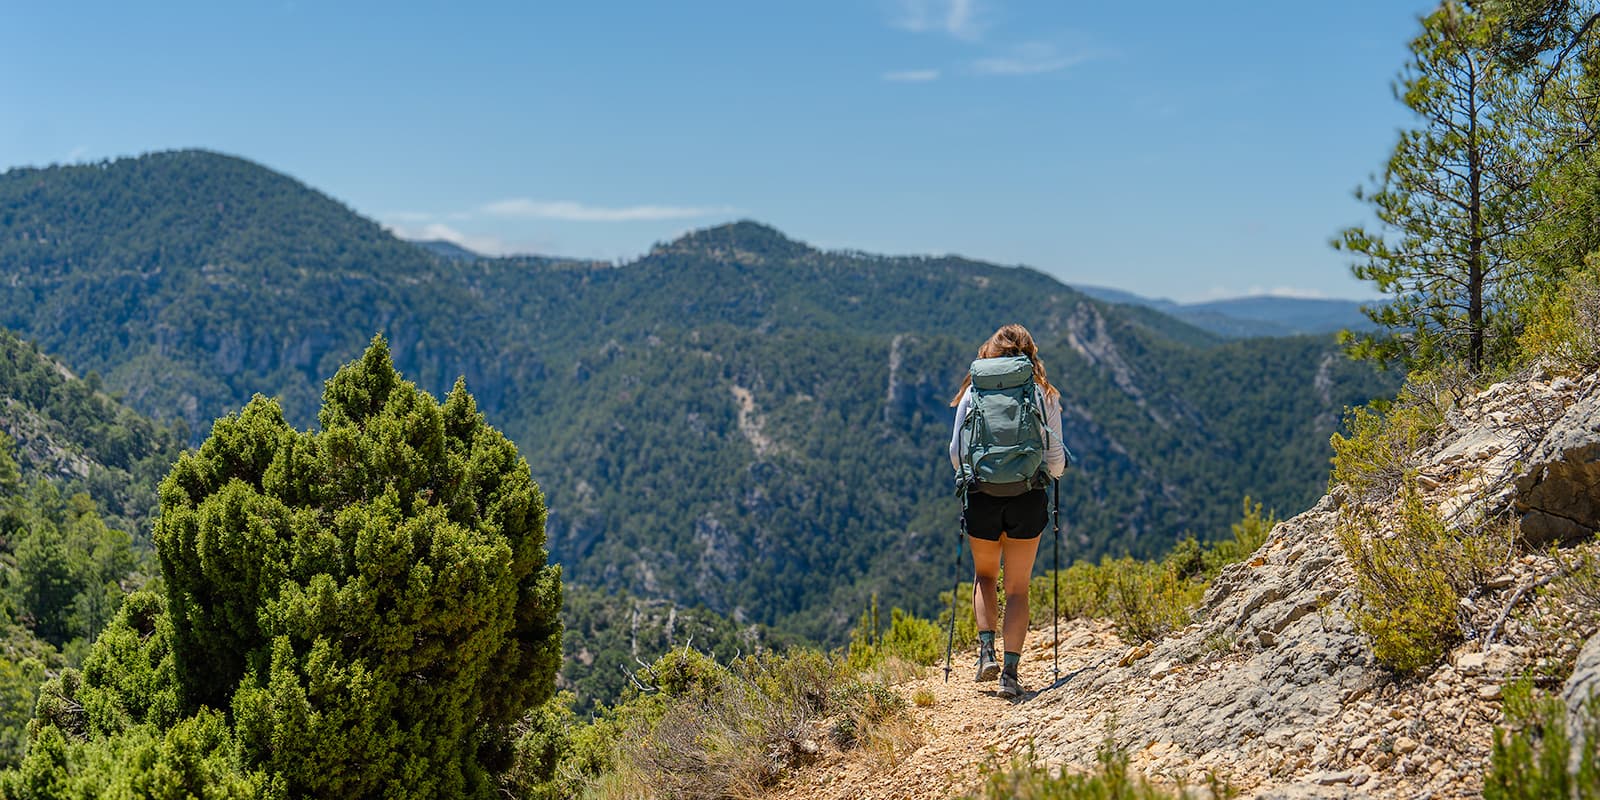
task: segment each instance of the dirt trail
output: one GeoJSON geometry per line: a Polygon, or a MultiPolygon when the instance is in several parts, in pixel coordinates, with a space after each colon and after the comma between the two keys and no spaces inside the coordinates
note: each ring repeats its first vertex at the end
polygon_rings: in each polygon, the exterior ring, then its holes
{"type": "MultiPolygon", "coordinates": [[[[828,746],[816,763],[793,772],[767,795],[768,800],[847,800],[933,800],[976,789],[983,765],[1005,764],[1014,756],[1027,755],[1030,737],[1038,725],[1058,724],[1066,712],[1053,709],[1047,715],[1030,714],[1028,704],[1043,691],[1052,691],[1052,631],[1032,631],[1018,671],[1026,694],[1013,701],[998,696],[998,682],[974,683],[975,650],[957,654],[949,683],[944,683],[942,666],[928,668],[924,676],[894,687],[907,701],[915,750],[895,753],[869,746],[842,752],[828,746]],[[921,689],[933,693],[934,703],[919,708],[912,700],[921,689]]],[[[1061,622],[1060,664],[1063,683],[1115,662],[1127,649],[1104,622],[1078,620],[1061,622]]]]}

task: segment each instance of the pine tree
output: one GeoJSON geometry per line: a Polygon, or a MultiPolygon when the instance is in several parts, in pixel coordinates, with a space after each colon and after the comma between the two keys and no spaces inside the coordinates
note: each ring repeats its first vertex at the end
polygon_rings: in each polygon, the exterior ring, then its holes
{"type": "Polygon", "coordinates": [[[1477,372],[1509,337],[1499,328],[1507,301],[1504,293],[1521,276],[1510,245],[1533,222],[1531,145],[1539,139],[1528,123],[1523,82],[1491,52],[1495,22],[1447,0],[1422,20],[1423,32],[1411,43],[1412,59],[1395,87],[1397,97],[1418,116],[1421,126],[1403,132],[1374,191],[1356,194],[1371,203],[1383,229],[1376,233],[1359,226],[1345,230],[1334,246],[1363,258],[1351,267],[1356,277],[1373,282],[1386,298],[1364,311],[1390,334],[1351,340],[1353,353],[1385,361],[1400,360],[1409,367],[1462,358],[1477,372]]]}

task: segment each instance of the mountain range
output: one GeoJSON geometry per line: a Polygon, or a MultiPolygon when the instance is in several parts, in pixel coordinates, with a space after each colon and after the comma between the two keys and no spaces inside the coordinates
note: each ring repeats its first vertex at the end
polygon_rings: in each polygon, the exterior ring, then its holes
{"type": "Polygon", "coordinates": [[[1257,295],[1191,303],[1178,303],[1170,300],[1149,298],[1118,289],[1094,286],[1074,285],[1075,289],[1104,302],[1152,308],[1220,336],[1232,338],[1275,337],[1309,334],[1337,333],[1342,330],[1371,330],[1374,324],[1362,312],[1363,302],[1344,299],[1291,297],[1274,295],[1257,295]]]}
{"type": "Polygon", "coordinates": [[[243,159],[202,151],[177,151],[82,166],[12,169],[0,177],[0,322],[146,414],[187,427],[191,441],[256,392],[277,397],[294,425],[312,426],[323,381],[381,332],[405,375],[438,395],[462,374],[486,416],[516,442],[548,498],[550,548],[572,582],[692,605],[825,641],[838,641],[869,595],[928,614],[951,569],[957,511],[945,456],[952,396],[977,345],[1002,322],[1023,321],[1033,332],[1064,401],[1067,445],[1081,458],[1063,485],[1063,526],[1070,557],[1162,553],[1183,535],[1223,536],[1246,494],[1282,510],[1299,510],[1323,491],[1330,435],[1346,407],[1392,392],[1396,379],[1343,359],[1330,336],[1230,339],[1147,306],[1099,301],[1038,271],[951,257],[894,257],[818,250],[753,221],[696,231],[623,265],[535,257],[471,259],[445,247],[418,248],[298,181],[243,159]]]}

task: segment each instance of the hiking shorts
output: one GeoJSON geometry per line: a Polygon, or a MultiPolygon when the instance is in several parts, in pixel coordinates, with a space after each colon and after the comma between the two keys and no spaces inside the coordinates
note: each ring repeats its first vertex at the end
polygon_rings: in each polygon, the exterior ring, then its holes
{"type": "Polygon", "coordinates": [[[1033,539],[1040,535],[1048,521],[1047,492],[1041,488],[1010,497],[996,497],[977,491],[968,492],[965,515],[968,536],[989,541],[998,541],[1003,533],[1009,538],[1019,540],[1033,539]]]}

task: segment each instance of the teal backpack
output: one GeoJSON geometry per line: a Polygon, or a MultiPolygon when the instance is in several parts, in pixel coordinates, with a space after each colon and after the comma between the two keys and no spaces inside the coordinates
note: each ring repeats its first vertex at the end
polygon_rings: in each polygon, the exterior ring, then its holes
{"type": "Polygon", "coordinates": [[[956,482],[959,491],[974,489],[994,496],[1014,496],[1044,485],[1044,454],[1049,431],[1037,402],[1032,361],[1024,356],[975,359],[970,368],[971,397],[967,414],[961,423],[956,482]]]}

